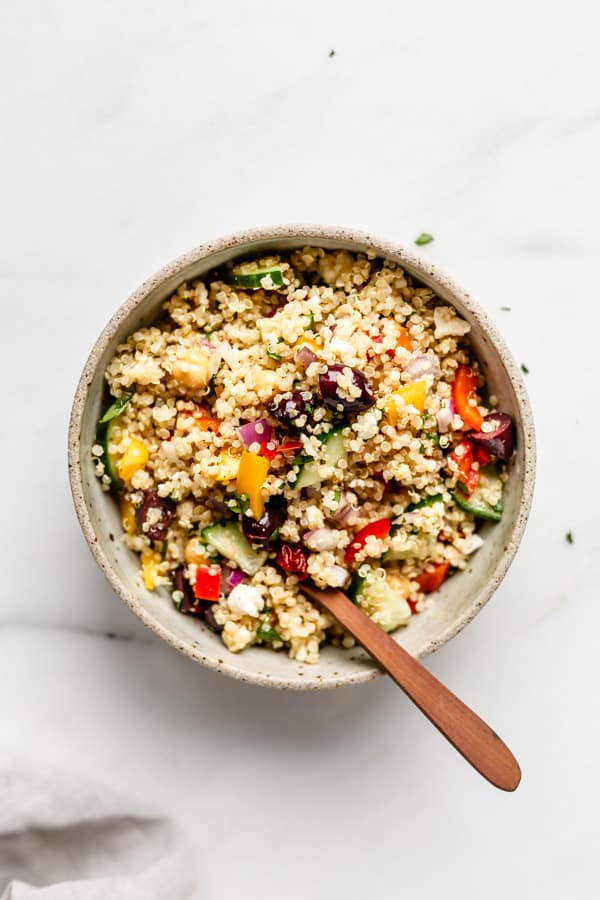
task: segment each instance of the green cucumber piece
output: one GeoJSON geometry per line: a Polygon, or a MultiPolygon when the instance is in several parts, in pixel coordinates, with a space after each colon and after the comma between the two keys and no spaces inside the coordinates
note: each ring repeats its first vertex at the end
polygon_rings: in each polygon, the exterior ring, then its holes
{"type": "Polygon", "coordinates": [[[389,632],[408,622],[411,616],[411,611],[407,600],[392,587],[387,579],[382,579],[370,568],[364,576],[358,576],[354,598],[354,602],[364,610],[371,619],[385,631],[389,632]]]}
{"type": "Polygon", "coordinates": [[[111,480],[111,486],[115,491],[120,492],[124,489],[124,484],[118,475],[116,460],[113,454],[110,453],[111,435],[117,422],[117,418],[112,418],[105,424],[99,426],[97,431],[96,438],[97,443],[102,447],[103,451],[101,458],[105,468],[105,472],[111,480]]]}
{"type": "Polygon", "coordinates": [[[96,437],[96,442],[104,449],[101,458],[104,465],[105,472],[111,480],[111,486],[115,491],[120,492],[124,489],[124,485],[118,474],[116,460],[109,450],[113,429],[119,418],[129,404],[133,396],[133,391],[124,393],[120,398],[115,399],[107,408],[98,422],[96,437]]]}
{"type": "Polygon", "coordinates": [[[384,554],[382,558],[383,562],[390,562],[411,559],[424,559],[431,555],[433,551],[435,543],[435,536],[428,534],[418,534],[416,535],[411,535],[409,539],[412,544],[412,546],[399,549],[394,546],[394,536],[392,535],[389,548],[384,554]]]}
{"type": "Polygon", "coordinates": [[[274,289],[283,286],[285,282],[284,275],[284,269],[282,266],[270,264],[261,265],[256,263],[251,262],[242,264],[225,273],[224,279],[229,285],[252,289],[274,289]],[[268,279],[267,284],[262,283],[264,279],[268,279]]]}
{"type": "Polygon", "coordinates": [[[409,504],[404,511],[406,513],[434,505],[439,502],[443,502],[443,498],[442,494],[435,494],[437,495],[428,496],[415,503],[409,504]]]}
{"type": "Polygon", "coordinates": [[[201,533],[202,538],[222,556],[229,561],[233,562],[247,574],[253,575],[263,566],[267,558],[267,553],[254,550],[250,545],[237,522],[230,521],[209,526],[203,529],[201,533]]]}
{"type": "Polygon", "coordinates": [[[316,460],[312,460],[309,462],[304,463],[294,484],[294,488],[297,490],[301,490],[308,487],[320,487],[321,483],[321,479],[319,473],[319,464],[316,460]]]}
{"type": "Polygon", "coordinates": [[[303,464],[294,486],[297,491],[309,487],[320,487],[322,478],[319,473],[319,466],[323,464],[333,469],[343,460],[347,460],[347,454],[343,429],[337,429],[328,433],[322,440],[322,449],[319,459],[310,459],[303,464]]]}
{"type": "Polygon", "coordinates": [[[350,585],[347,591],[348,597],[355,603],[364,586],[366,576],[361,576],[357,570],[353,575],[350,585]]]}
{"type": "Polygon", "coordinates": [[[482,469],[480,483],[472,494],[467,496],[458,489],[452,492],[453,499],[458,506],[475,517],[496,522],[500,521],[503,515],[504,507],[502,492],[502,483],[497,473],[492,470],[482,469]],[[483,498],[484,491],[492,485],[500,488],[500,500],[493,506],[483,498]]]}
{"type": "Polygon", "coordinates": [[[324,463],[334,469],[342,460],[347,462],[347,453],[345,445],[345,439],[342,430],[334,430],[327,435],[324,441],[324,463]]]}

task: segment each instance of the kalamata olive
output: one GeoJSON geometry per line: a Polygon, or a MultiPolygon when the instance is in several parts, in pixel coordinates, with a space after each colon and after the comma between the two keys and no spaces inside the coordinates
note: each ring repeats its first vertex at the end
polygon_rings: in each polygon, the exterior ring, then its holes
{"type": "Polygon", "coordinates": [[[203,616],[204,620],[210,629],[216,633],[223,631],[223,625],[218,624],[214,615],[214,607],[218,604],[212,603],[207,603],[203,612],[203,616]]]}
{"type": "Polygon", "coordinates": [[[175,510],[175,504],[171,499],[159,497],[156,492],[147,492],[140,507],[136,511],[135,516],[138,527],[142,533],[146,534],[152,541],[159,541],[165,538],[175,510]]]}
{"type": "Polygon", "coordinates": [[[185,574],[185,567],[181,565],[176,569],[173,581],[173,590],[183,596],[178,599],[178,608],[180,612],[185,613],[194,612],[199,613],[198,604],[201,602],[196,600],[191,584],[185,574]]]}
{"type": "Polygon", "coordinates": [[[314,397],[310,391],[305,391],[293,390],[276,396],[269,408],[270,413],[282,424],[290,428],[301,429],[305,427],[312,413],[314,405],[314,397]]]}
{"type": "Polygon", "coordinates": [[[261,546],[267,545],[274,537],[285,521],[287,514],[286,502],[283,497],[275,496],[266,503],[263,514],[260,519],[256,520],[247,516],[242,517],[242,526],[243,532],[250,543],[261,546]]]}
{"type": "Polygon", "coordinates": [[[321,395],[325,404],[336,411],[348,413],[357,413],[365,410],[374,405],[375,401],[373,390],[367,378],[358,370],[342,364],[332,364],[327,367],[327,371],[319,376],[319,384],[321,395]]]}
{"type": "Polygon", "coordinates": [[[501,460],[506,461],[511,458],[515,445],[515,429],[513,421],[510,415],[503,413],[492,413],[485,417],[480,430],[469,432],[468,437],[478,445],[486,450],[494,456],[501,460]]]}

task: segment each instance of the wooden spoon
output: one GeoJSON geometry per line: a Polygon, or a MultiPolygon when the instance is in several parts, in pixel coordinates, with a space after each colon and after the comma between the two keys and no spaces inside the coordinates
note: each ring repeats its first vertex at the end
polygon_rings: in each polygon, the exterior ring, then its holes
{"type": "Polygon", "coordinates": [[[413,657],[401,647],[340,590],[319,590],[310,581],[301,584],[302,591],[326,609],[349,631],[370,655],[383,667],[396,683],[469,763],[492,784],[505,791],[514,791],[520,783],[521,771],[516,759],[496,733],[413,657]]]}

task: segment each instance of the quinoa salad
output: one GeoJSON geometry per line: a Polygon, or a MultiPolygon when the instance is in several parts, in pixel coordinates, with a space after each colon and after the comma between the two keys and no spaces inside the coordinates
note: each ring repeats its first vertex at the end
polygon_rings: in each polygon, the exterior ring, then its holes
{"type": "Polygon", "coordinates": [[[371,255],[309,248],[229,264],[200,279],[182,283],[165,302],[155,324],[139,329],[118,347],[105,373],[109,395],[92,450],[97,476],[119,503],[126,546],[139,555],[141,576],[147,590],[166,589],[180,613],[204,621],[233,653],[255,644],[313,664],[323,643],[351,648],[354,639],[328,614],[303,595],[302,582],[310,578],[319,588],[341,588],[386,632],[405,625],[431,603],[444,601],[434,595],[445,579],[468,565],[469,557],[484,543],[478,525],[501,520],[506,469],[515,445],[514,422],[485,391],[485,380],[469,344],[470,325],[430,289],[417,284],[398,264],[371,255]]]}

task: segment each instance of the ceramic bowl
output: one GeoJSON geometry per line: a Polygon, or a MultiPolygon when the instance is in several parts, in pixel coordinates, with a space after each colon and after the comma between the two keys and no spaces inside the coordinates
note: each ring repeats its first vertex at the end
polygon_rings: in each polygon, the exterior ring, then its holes
{"type": "Polygon", "coordinates": [[[140,579],[138,557],[119,540],[122,531],[118,508],[111,496],[103,492],[94,474],[90,453],[103,400],[103,373],[118,344],[136,329],[153,321],[166,297],[184,280],[196,278],[234,258],[277,249],[285,250],[308,245],[375,253],[400,263],[415,279],[431,288],[470,322],[473,347],[487,377],[490,392],[498,397],[500,408],[515,417],[519,445],[511,463],[502,522],[484,525],[485,544],[470,560],[468,569],[446,581],[431,607],[413,618],[408,627],[398,630],[393,637],[414,656],[425,657],[459,632],[492,596],[506,572],[522,538],[532,498],[535,466],[535,440],[532,416],[521,374],[496,327],[473,299],[432,264],[399,246],[350,229],[320,226],[282,226],[242,232],[206,244],[176,259],[140,286],[116,312],[95,343],[81,377],[74,400],[69,429],[69,462],[71,485],[76,511],[85,537],[96,560],[112,588],[135,615],[165,641],[197,663],[242,681],[288,689],[316,689],[358,684],[382,674],[362,650],[324,647],[319,665],[303,664],[257,646],[234,656],[205,625],[176,611],[166,590],[147,592],[140,579]]]}

